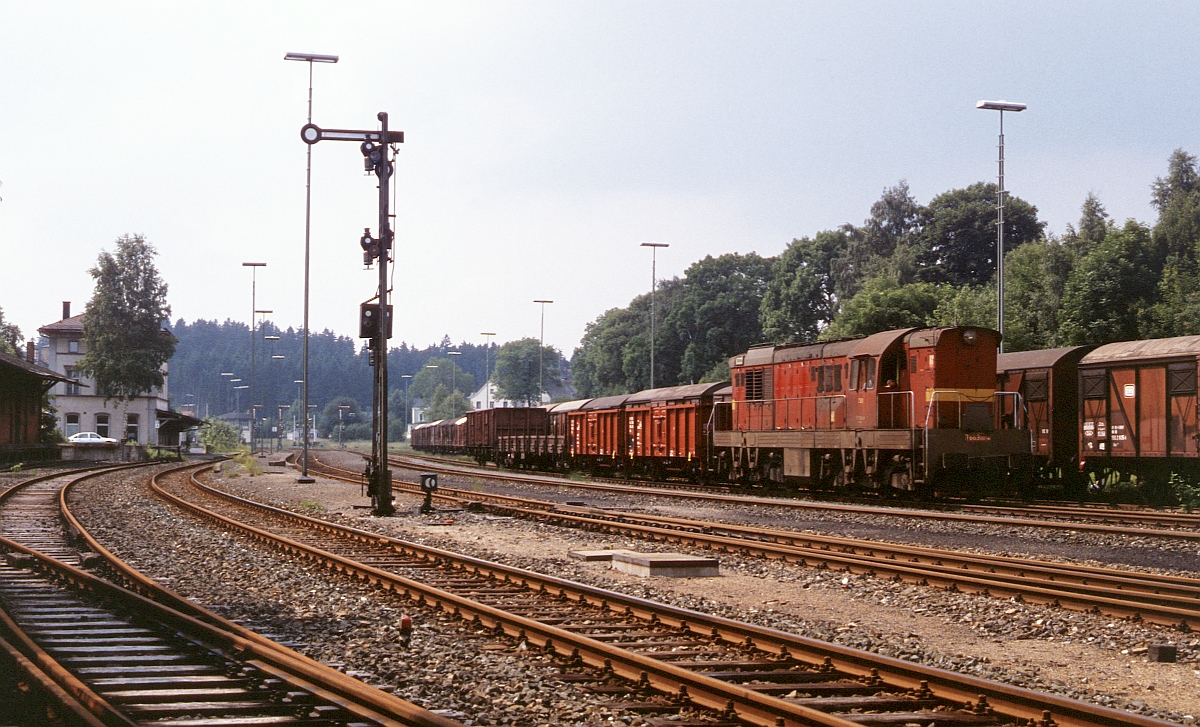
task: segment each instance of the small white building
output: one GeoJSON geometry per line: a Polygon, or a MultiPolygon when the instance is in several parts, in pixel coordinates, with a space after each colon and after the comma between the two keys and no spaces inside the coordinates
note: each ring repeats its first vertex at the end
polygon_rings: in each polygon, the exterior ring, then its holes
{"type": "MultiPolygon", "coordinates": [[[[468,398],[473,410],[478,410],[486,408],[516,408],[528,406],[523,402],[518,402],[498,397],[496,385],[490,381],[478,389],[468,398]]],[[[542,405],[548,404],[551,400],[551,395],[545,391],[542,395],[542,405]]]]}
{"type": "MultiPolygon", "coordinates": [[[[146,394],[124,401],[105,398],[97,392],[93,381],[80,375],[76,368],[86,351],[83,335],[83,324],[86,314],[71,316],[70,302],[63,302],[63,319],[38,329],[48,344],[39,351],[45,367],[64,376],[68,381],[56,384],[50,392],[52,401],[57,410],[59,430],[67,437],[77,433],[90,431],[131,444],[173,446],[179,443],[179,433],[202,423],[195,418],[170,410],[167,395],[167,384],[146,394]]],[[[167,376],[167,368],[164,364],[162,373],[167,376]]]]}

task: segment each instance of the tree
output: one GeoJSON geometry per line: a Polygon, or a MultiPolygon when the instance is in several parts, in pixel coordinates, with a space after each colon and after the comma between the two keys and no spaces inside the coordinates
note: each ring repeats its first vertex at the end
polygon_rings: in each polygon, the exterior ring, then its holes
{"type": "Polygon", "coordinates": [[[79,371],[95,380],[96,392],[107,398],[128,399],[162,387],[164,382],[163,369],[175,350],[176,339],[162,328],[170,316],[170,306],[166,303],[167,285],[161,280],[153,262],[156,250],[140,235],[124,235],[116,241],[117,249],[115,255],[102,250],[95,267],[88,271],[97,283],[87,307],[83,327],[83,339],[87,351],[78,364],[79,371]]]}
{"type": "Polygon", "coordinates": [[[339,423],[348,425],[355,422],[371,422],[371,415],[362,411],[355,399],[345,396],[340,396],[334,398],[326,405],[317,418],[317,424],[318,436],[325,438],[336,437],[339,423]],[[350,407],[344,410],[340,410],[341,405],[350,407]],[[339,411],[343,412],[339,418],[339,411]]]}
{"type": "MultiPolygon", "coordinates": [[[[925,209],[924,224],[917,238],[922,265],[916,276],[921,281],[957,286],[986,284],[996,271],[996,198],[998,187],[992,183],[976,183],[966,188],[947,191],[934,198],[925,209]]],[[[1037,220],[1037,208],[1016,197],[1010,195],[1005,204],[1004,246],[1007,253],[1041,236],[1045,224],[1037,220]]]]}
{"type": "Polygon", "coordinates": [[[199,434],[199,439],[209,452],[228,452],[237,449],[241,443],[240,432],[235,426],[224,420],[213,418],[206,418],[199,434]]]}
{"type": "Polygon", "coordinates": [[[450,391],[446,386],[439,384],[432,395],[428,412],[428,420],[433,421],[445,419],[457,419],[472,409],[469,401],[461,391],[450,391]]]}
{"type": "Polygon", "coordinates": [[[18,326],[10,322],[6,321],[2,307],[0,309],[0,351],[14,355],[21,355],[20,346],[23,336],[18,326]]]}
{"type": "Polygon", "coordinates": [[[860,292],[847,302],[831,326],[821,336],[826,339],[871,334],[886,330],[924,326],[942,301],[937,288],[929,283],[913,283],[902,286],[891,276],[878,276],[867,282],[860,292]]]}
{"type": "Polygon", "coordinates": [[[683,292],[674,303],[660,335],[672,335],[683,344],[682,356],[679,362],[677,378],[673,381],[655,376],[657,386],[697,382],[717,363],[762,341],[759,314],[774,260],[751,253],[744,255],[733,253],[715,258],[708,256],[690,266],[685,272],[683,292]]]}
{"type": "MultiPolygon", "coordinates": [[[[1007,254],[1005,260],[1005,350],[1011,352],[1052,348],[1064,345],[1060,330],[1064,290],[1077,256],[1065,244],[1052,239],[1044,239],[1023,245],[1007,254]]],[[[1089,235],[1096,234],[1098,228],[1093,226],[1088,233],[1089,237],[1082,237],[1088,246],[1094,245],[1089,235]]]]}
{"type": "Polygon", "coordinates": [[[453,390],[471,392],[475,390],[474,377],[461,369],[451,357],[431,357],[420,371],[415,375],[410,385],[410,394],[413,399],[418,398],[426,402],[430,402],[438,385],[445,386],[448,391],[453,390]]]}
{"type": "Polygon", "coordinates": [[[1078,261],[1067,280],[1063,295],[1061,332],[1064,345],[1098,344],[1139,339],[1139,322],[1144,319],[1154,301],[1155,289],[1152,283],[1158,273],[1147,274],[1152,256],[1151,232],[1145,226],[1130,219],[1122,228],[1115,230],[1078,261]]]}
{"type": "Polygon", "coordinates": [[[497,396],[530,405],[540,403],[543,390],[539,381],[539,354],[541,357],[541,377],[546,384],[561,384],[560,353],[551,346],[542,347],[538,339],[524,338],[505,343],[497,352],[493,380],[497,388],[497,396]]]}
{"type": "Polygon", "coordinates": [[[1078,230],[1069,224],[1063,238],[1063,242],[1066,247],[1076,254],[1083,254],[1092,246],[1103,241],[1114,227],[1113,223],[1103,205],[1093,191],[1089,192],[1081,208],[1081,215],[1078,230]]]}
{"type": "Polygon", "coordinates": [[[835,295],[838,300],[847,301],[863,287],[865,281],[880,274],[890,261],[900,284],[907,283],[913,267],[912,249],[923,226],[925,211],[912,196],[906,181],[902,180],[895,186],[884,190],[879,200],[872,205],[869,216],[861,227],[846,225],[842,228],[849,241],[842,253],[833,259],[831,267],[835,295]]]}
{"type": "Polygon", "coordinates": [[[994,287],[965,285],[963,286],[943,286],[937,289],[940,300],[934,310],[926,320],[926,324],[932,326],[970,326],[994,328],[996,324],[996,293],[994,287]]]}
{"type": "Polygon", "coordinates": [[[764,340],[782,343],[813,341],[832,320],[836,312],[836,300],[830,265],[835,255],[846,246],[848,239],[846,233],[841,231],[822,231],[813,238],[794,239],[786,250],[774,261],[760,308],[760,320],[764,340]]]}

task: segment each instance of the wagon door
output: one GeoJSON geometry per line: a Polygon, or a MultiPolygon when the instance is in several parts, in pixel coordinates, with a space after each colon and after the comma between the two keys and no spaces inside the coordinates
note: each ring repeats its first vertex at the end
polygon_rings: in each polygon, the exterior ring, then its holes
{"type": "Polygon", "coordinates": [[[667,439],[667,407],[659,406],[651,409],[651,452],[653,457],[667,457],[669,449],[667,439]]]}
{"type": "Polygon", "coordinates": [[[1138,422],[1136,418],[1137,380],[1135,368],[1110,369],[1109,412],[1108,422],[1110,454],[1114,456],[1135,456],[1137,452],[1137,434],[1138,422]]]}
{"type": "Polygon", "coordinates": [[[1198,452],[1197,439],[1197,364],[1193,361],[1168,365],[1167,376],[1170,421],[1169,428],[1169,447],[1171,455],[1196,456],[1198,452]]]}
{"type": "MultiPolygon", "coordinates": [[[[1024,422],[1020,412],[1014,412],[1014,418],[1010,420],[1017,422],[1020,428],[1029,428],[1033,436],[1033,453],[1042,456],[1051,456],[1051,415],[1049,397],[1049,375],[1047,371],[1033,371],[1024,376],[1019,390],[1023,392],[1027,418],[1024,422]]],[[[1015,397],[1002,397],[1010,408],[1016,406],[1017,401],[1015,397]]]]}
{"type": "Polygon", "coordinates": [[[1106,455],[1108,451],[1108,377],[1104,370],[1080,372],[1081,412],[1081,451],[1084,456],[1106,455]]]}
{"type": "Polygon", "coordinates": [[[1137,370],[1137,385],[1135,389],[1137,408],[1136,414],[1138,423],[1136,434],[1138,438],[1136,450],[1141,456],[1165,456],[1167,452],[1167,419],[1166,368],[1159,366],[1151,366],[1137,370]]]}

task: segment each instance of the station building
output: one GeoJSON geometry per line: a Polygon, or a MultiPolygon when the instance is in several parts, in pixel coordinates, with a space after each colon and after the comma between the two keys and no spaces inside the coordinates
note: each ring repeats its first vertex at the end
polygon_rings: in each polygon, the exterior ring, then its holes
{"type": "Polygon", "coordinates": [[[46,341],[40,352],[46,368],[62,377],[51,392],[61,431],[66,438],[76,433],[90,431],[132,445],[176,446],[183,431],[203,424],[199,419],[170,410],[168,398],[167,365],[163,365],[164,385],[146,394],[125,400],[109,399],[98,393],[93,381],[82,376],[76,368],[86,351],[83,335],[83,325],[86,314],[71,316],[70,302],[64,302],[62,319],[38,329],[46,341]]]}
{"type": "Polygon", "coordinates": [[[0,463],[9,463],[38,460],[58,459],[58,446],[41,444],[38,440],[43,397],[49,388],[66,379],[61,376],[35,363],[34,349],[31,343],[24,358],[0,352],[0,463]]]}

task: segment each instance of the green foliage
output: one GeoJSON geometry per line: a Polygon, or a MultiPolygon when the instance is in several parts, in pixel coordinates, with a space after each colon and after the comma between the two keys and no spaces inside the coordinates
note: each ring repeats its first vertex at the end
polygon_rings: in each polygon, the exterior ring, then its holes
{"type": "Polygon", "coordinates": [[[698,383],[717,383],[731,380],[731,373],[728,361],[727,359],[718,362],[702,376],[698,383]]]}
{"type": "Polygon", "coordinates": [[[199,434],[200,442],[206,447],[209,452],[221,453],[234,451],[241,446],[241,434],[237,427],[224,420],[213,418],[206,418],[199,434]]]}
{"type": "MultiPolygon", "coordinates": [[[[947,283],[954,286],[982,285],[994,277],[996,266],[996,200],[998,185],[991,183],[976,183],[964,189],[954,189],[934,197],[921,215],[924,224],[914,243],[920,248],[922,266],[917,276],[920,280],[936,283],[947,283]]],[[[1008,196],[1005,207],[1004,242],[1006,254],[1041,236],[1045,223],[1037,221],[1037,208],[1016,197],[1008,196]]]]}
{"type": "Polygon", "coordinates": [[[831,272],[835,297],[839,300],[848,301],[871,280],[888,271],[900,285],[911,281],[913,257],[911,252],[923,223],[924,211],[911,194],[906,181],[902,180],[894,187],[885,189],[880,199],[872,205],[869,216],[860,228],[847,224],[842,227],[847,236],[847,244],[842,252],[831,261],[831,272]]]}
{"type": "Polygon", "coordinates": [[[865,287],[845,304],[841,313],[832,325],[823,332],[822,337],[828,339],[871,334],[885,330],[924,326],[942,301],[937,287],[929,283],[912,283],[901,286],[893,277],[879,276],[868,281],[865,287]]]}
{"type": "Polygon", "coordinates": [[[813,341],[832,320],[837,310],[830,265],[836,253],[845,248],[848,240],[845,231],[824,231],[811,238],[795,239],[773,264],[760,307],[760,316],[764,340],[782,343],[813,341]]]}
{"type": "Polygon", "coordinates": [[[411,399],[420,399],[426,402],[430,402],[438,386],[444,386],[449,391],[454,390],[471,393],[476,389],[474,377],[463,370],[453,361],[453,357],[432,357],[412,380],[409,391],[411,399]]]}
{"type": "Polygon", "coordinates": [[[95,379],[96,392],[107,398],[127,399],[147,393],[164,385],[162,369],[175,351],[176,339],[162,329],[171,312],[166,300],[167,286],[160,278],[153,262],[156,251],[141,235],[124,235],[116,241],[116,255],[102,250],[95,267],[88,271],[97,283],[93,295],[87,306],[83,327],[83,338],[87,351],[78,364],[80,372],[95,379]]]}
{"type": "MultiPolygon", "coordinates": [[[[1008,253],[1005,260],[1005,351],[1013,352],[1057,347],[1063,345],[1060,333],[1062,301],[1067,280],[1074,266],[1076,255],[1065,245],[1051,239],[1034,241],[1008,253]]],[[[1088,234],[1094,234],[1099,227],[1093,227],[1088,234]]]]}
{"type": "Polygon", "coordinates": [[[432,397],[428,413],[428,420],[433,421],[444,419],[456,419],[464,415],[471,408],[469,400],[462,392],[449,390],[444,386],[439,384],[432,397]]]}
{"type": "Polygon", "coordinates": [[[1188,480],[1181,475],[1173,472],[1169,477],[1168,486],[1170,492],[1179,502],[1186,512],[1191,513],[1200,506],[1200,483],[1188,480]]]}
{"type": "Polygon", "coordinates": [[[1121,228],[1115,230],[1080,259],[1068,277],[1063,295],[1062,314],[1060,330],[1063,343],[1069,345],[1134,340],[1139,338],[1139,321],[1147,317],[1156,290],[1149,281],[1158,277],[1159,272],[1152,270],[1151,230],[1131,219],[1121,228]]]}
{"type": "Polygon", "coordinates": [[[233,461],[237,463],[250,477],[257,476],[262,474],[262,469],[261,465],[257,459],[248,453],[242,453],[233,458],[233,461]]]}
{"type": "MultiPolygon", "coordinates": [[[[708,256],[686,269],[682,294],[677,297],[669,314],[661,319],[663,329],[656,336],[660,341],[672,336],[683,345],[675,380],[665,379],[656,373],[656,386],[697,382],[716,364],[763,340],[758,316],[771,274],[773,260],[765,259],[754,253],[743,255],[732,253],[715,258],[708,256]]],[[[656,369],[662,359],[656,347],[656,369]]]]}
{"type": "Polygon", "coordinates": [[[493,380],[497,388],[497,396],[532,405],[539,403],[545,386],[562,384],[561,354],[551,346],[542,347],[538,340],[533,338],[524,338],[506,343],[497,351],[493,380]]]}
{"type": "Polygon", "coordinates": [[[58,427],[57,408],[53,406],[48,392],[42,395],[39,421],[38,444],[57,444],[67,441],[58,427]]]}
{"type": "Polygon", "coordinates": [[[970,326],[994,328],[996,324],[996,293],[994,288],[987,286],[965,285],[961,286],[943,286],[937,290],[940,300],[934,310],[926,319],[926,324],[934,326],[970,326]]]}
{"type": "Polygon", "coordinates": [[[23,471],[24,467],[24,463],[19,462],[10,466],[8,471],[11,473],[19,473],[23,471]]]}
{"type": "MultiPolygon", "coordinates": [[[[350,441],[354,440],[363,441],[368,441],[372,439],[373,434],[370,422],[354,422],[356,423],[347,424],[342,435],[343,441],[350,441]]],[[[395,441],[392,435],[391,427],[389,424],[389,441],[395,441]]]]}
{"type": "Polygon", "coordinates": [[[0,352],[7,353],[13,355],[21,355],[20,348],[23,336],[18,326],[10,322],[6,321],[2,307],[0,310],[0,352]]]}
{"type": "Polygon", "coordinates": [[[326,405],[317,418],[317,430],[319,438],[336,438],[339,422],[348,425],[357,422],[371,422],[371,415],[362,411],[354,397],[340,396],[334,398],[326,405]],[[348,406],[348,409],[340,410],[340,406],[348,406]]]}

